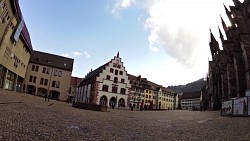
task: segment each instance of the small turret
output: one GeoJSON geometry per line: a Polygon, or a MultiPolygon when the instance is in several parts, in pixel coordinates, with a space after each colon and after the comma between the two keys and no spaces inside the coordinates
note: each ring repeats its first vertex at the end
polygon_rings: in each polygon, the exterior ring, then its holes
{"type": "Polygon", "coordinates": [[[210,36],[211,40],[209,44],[210,45],[210,49],[212,56],[216,54],[218,54],[219,50],[220,51],[218,42],[216,40],[210,28],[210,36]]]}
{"type": "Polygon", "coordinates": [[[239,6],[240,7],[242,3],[238,0],[233,0],[234,4],[234,5],[238,7],[239,6]]]}

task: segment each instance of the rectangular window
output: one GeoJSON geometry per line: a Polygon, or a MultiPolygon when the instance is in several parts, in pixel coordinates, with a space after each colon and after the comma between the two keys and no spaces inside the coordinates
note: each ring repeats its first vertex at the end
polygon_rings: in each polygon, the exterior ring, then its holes
{"type": "Polygon", "coordinates": [[[48,79],[45,79],[44,81],[44,85],[47,86],[48,82],[48,79]]]}
{"type": "Polygon", "coordinates": [[[114,83],[118,83],[118,78],[116,77],[114,77],[114,83]]]}
{"type": "Polygon", "coordinates": [[[36,83],[36,76],[33,76],[33,83],[36,83]]]}
{"type": "Polygon", "coordinates": [[[115,75],[118,75],[118,70],[115,70],[115,75]]]}
{"type": "Polygon", "coordinates": [[[33,76],[30,76],[29,81],[30,82],[34,81],[33,80],[33,76]]]}
{"type": "Polygon", "coordinates": [[[121,74],[119,75],[123,75],[123,71],[118,72],[121,74]]]}
{"type": "Polygon", "coordinates": [[[108,92],[108,85],[103,85],[103,86],[102,90],[108,92]]]}
{"type": "Polygon", "coordinates": [[[56,81],[56,88],[60,88],[60,82],[58,81],[56,81]]]}
{"type": "Polygon", "coordinates": [[[59,88],[60,88],[60,82],[58,81],[52,81],[52,87],[59,88]]]}
{"type": "Polygon", "coordinates": [[[58,76],[61,77],[62,75],[62,71],[58,71],[58,76]]]}
{"type": "Polygon", "coordinates": [[[146,95],[146,98],[148,98],[148,95],[146,95]]]}
{"type": "Polygon", "coordinates": [[[119,93],[124,94],[126,93],[126,89],[125,88],[121,88],[121,92],[119,93]]]}
{"type": "Polygon", "coordinates": [[[48,68],[47,67],[46,73],[49,74],[50,74],[50,70],[52,69],[48,68]]]}
{"type": "Polygon", "coordinates": [[[110,80],[110,76],[108,74],[106,77],[107,80],[110,80]]]}
{"type": "Polygon", "coordinates": [[[44,66],[42,72],[43,73],[47,72],[46,71],[46,68],[44,66]]]}
{"type": "Polygon", "coordinates": [[[38,72],[39,68],[39,66],[36,66],[35,69],[36,72],[38,72]]]}
{"type": "Polygon", "coordinates": [[[44,78],[41,78],[40,83],[42,86],[44,82],[44,78]]]}
{"type": "Polygon", "coordinates": [[[112,93],[117,93],[117,87],[112,87],[112,93]]]}
{"type": "Polygon", "coordinates": [[[54,70],[54,76],[57,76],[58,74],[58,70],[54,70]]]}
{"type": "Polygon", "coordinates": [[[114,71],[114,69],[110,68],[110,72],[113,73],[114,71]]]}
{"type": "Polygon", "coordinates": [[[124,83],[125,80],[123,79],[121,79],[121,83],[124,83]]]}
{"type": "Polygon", "coordinates": [[[52,82],[52,87],[55,87],[55,83],[57,82],[53,81],[52,82]]]}
{"type": "Polygon", "coordinates": [[[35,65],[32,65],[32,69],[30,70],[35,71],[35,65]]]}

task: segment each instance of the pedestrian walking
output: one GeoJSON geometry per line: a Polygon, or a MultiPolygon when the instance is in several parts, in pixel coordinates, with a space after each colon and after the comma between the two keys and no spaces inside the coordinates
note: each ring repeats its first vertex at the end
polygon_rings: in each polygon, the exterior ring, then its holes
{"type": "Polygon", "coordinates": [[[45,96],[45,101],[47,101],[47,94],[45,94],[45,95],[44,98],[45,96]]]}
{"type": "Polygon", "coordinates": [[[48,100],[49,103],[50,95],[49,93],[47,98],[48,100]]]}

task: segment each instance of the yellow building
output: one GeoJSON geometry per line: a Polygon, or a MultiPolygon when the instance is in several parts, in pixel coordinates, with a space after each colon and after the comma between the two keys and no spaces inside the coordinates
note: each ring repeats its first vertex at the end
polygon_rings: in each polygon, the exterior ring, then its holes
{"type": "MultiPolygon", "coordinates": [[[[175,103],[174,96],[175,92],[171,89],[164,87],[155,83],[149,81],[145,78],[143,78],[141,83],[137,83],[141,85],[138,86],[142,86],[142,89],[144,89],[144,95],[143,93],[144,98],[143,98],[141,106],[142,105],[145,109],[145,105],[146,105],[148,109],[152,110],[153,109],[174,109],[174,101],[175,103]]],[[[133,80],[137,77],[134,77],[134,79],[130,78],[130,80],[132,83],[132,89],[133,91],[133,86],[135,81],[133,80]]],[[[132,75],[131,76],[132,78],[132,75]]]]}
{"type": "Polygon", "coordinates": [[[19,5],[18,0],[0,0],[0,88],[21,92],[23,82],[27,68],[30,57],[33,51],[29,33],[23,19],[19,5]]]}
{"type": "Polygon", "coordinates": [[[174,104],[175,100],[174,102],[174,96],[175,92],[171,89],[167,88],[164,88],[164,90],[166,97],[166,109],[174,109],[174,104]]]}
{"type": "Polygon", "coordinates": [[[153,96],[154,92],[153,89],[150,89],[148,88],[144,90],[144,105],[147,105],[149,109],[149,107],[153,104],[153,96]]]}
{"type": "Polygon", "coordinates": [[[66,101],[70,95],[70,90],[71,76],[73,68],[73,64],[74,60],[70,58],[65,57],[51,54],[37,51],[34,51],[30,59],[26,75],[24,82],[23,91],[29,94],[45,97],[44,96],[49,94],[51,98],[57,100],[66,101]]]}

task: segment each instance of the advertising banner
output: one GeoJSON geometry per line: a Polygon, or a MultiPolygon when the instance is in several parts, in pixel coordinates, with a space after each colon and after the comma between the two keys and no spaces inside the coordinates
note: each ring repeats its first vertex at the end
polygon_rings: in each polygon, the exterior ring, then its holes
{"type": "Polygon", "coordinates": [[[235,99],[233,103],[233,115],[247,115],[247,97],[242,98],[236,99],[235,99]]]}
{"type": "Polygon", "coordinates": [[[232,115],[233,109],[233,102],[231,99],[230,101],[226,101],[222,102],[221,116],[222,115],[232,115]]]}

